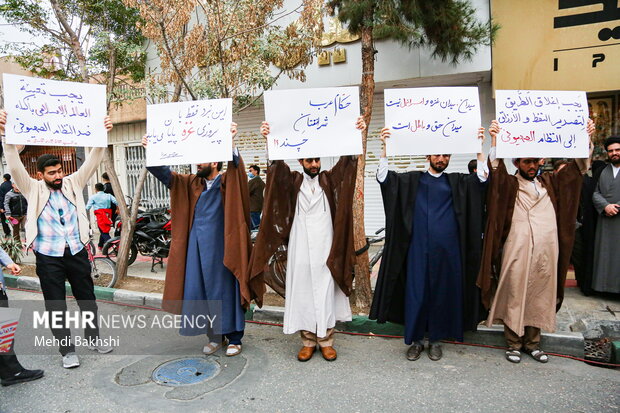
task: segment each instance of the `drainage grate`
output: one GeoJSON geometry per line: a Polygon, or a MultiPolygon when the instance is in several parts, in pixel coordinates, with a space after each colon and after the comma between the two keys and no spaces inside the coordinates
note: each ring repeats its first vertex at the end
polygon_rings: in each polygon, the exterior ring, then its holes
{"type": "Polygon", "coordinates": [[[184,358],[167,362],[158,367],[153,371],[152,380],[161,385],[175,387],[180,386],[197,384],[212,378],[220,373],[220,367],[218,363],[210,359],[202,358],[184,358]]]}
{"type": "Polygon", "coordinates": [[[584,351],[585,359],[595,361],[608,363],[611,362],[612,348],[612,341],[608,338],[601,338],[597,339],[584,339],[584,351]]]}

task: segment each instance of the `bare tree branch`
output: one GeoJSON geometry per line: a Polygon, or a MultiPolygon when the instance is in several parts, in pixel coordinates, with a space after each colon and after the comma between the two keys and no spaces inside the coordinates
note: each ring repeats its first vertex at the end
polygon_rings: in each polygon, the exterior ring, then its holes
{"type": "Polygon", "coordinates": [[[160,22],[160,26],[165,49],[167,53],[171,63],[175,71],[188,92],[194,101],[197,99],[193,91],[189,86],[186,81],[184,76],[178,67],[171,50],[166,33],[166,30],[164,24],[160,22]]]}
{"type": "Polygon", "coordinates": [[[66,17],[60,5],[57,0],[49,0],[56,17],[69,38],[69,45],[72,49],[75,55],[81,70],[82,80],[84,81],[88,79],[88,74],[86,64],[86,58],[81,47],[80,41],[73,29],[68,22],[66,17]]]}

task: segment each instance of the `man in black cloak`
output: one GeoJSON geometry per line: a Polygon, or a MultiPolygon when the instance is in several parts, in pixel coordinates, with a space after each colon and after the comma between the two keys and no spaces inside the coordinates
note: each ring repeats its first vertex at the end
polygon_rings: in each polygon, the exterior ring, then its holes
{"type": "MultiPolygon", "coordinates": [[[[385,150],[385,141],[390,135],[389,128],[384,128],[381,133],[383,151],[377,175],[381,188],[386,218],[386,235],[385,246],[370,314],[370,318],[382,323],[388,321],[405,325],[405,344],[411,345],[407,352],[408,360],[417,360],[424,349],[423,340],[426,332],[429,340],[429,359],[438,360],[443,356],[439,340],[450,338],[462,341],[464,330],[475,330],[478,323],[485,318],[476,283],[481,257],[483,222],[483,188],[488,169],[483,154],[478,154],[477,174],[445,173],[451,155],[427,155],[430,166],[427,172],[416,171],[401,173],[389,171],[385,150]]],[[[484,128],[479,128],[478,139],[484,139],[484,128]]]]}
{"type": "Polygon", "coordinates": [[[575,242],[571,258],[578,286],[584,295],[588,296],[593,293],[592,286],[592,278],[594,262],[594,252],[595,236],[598,214],[592,201],[592,197],[596,188],[601,173],[607,164],[601,160],[596,160],[592,162],[591,169],[583,178],[583,183],[579,208],[577,219],[579,223],[576,232],[575,242]]]}

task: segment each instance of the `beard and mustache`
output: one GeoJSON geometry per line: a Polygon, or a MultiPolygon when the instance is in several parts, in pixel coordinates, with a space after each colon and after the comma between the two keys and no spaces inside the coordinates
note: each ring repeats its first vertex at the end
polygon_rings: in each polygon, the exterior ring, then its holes
{"type": "Polygon", "coordinates": [[[538,168],[531,168],[527,171],[523,171],[520,167],[518,170],[518,171],[521,176],[525,179],[532,181],[536,178],[538,170],[538,168]],[[531,176],[530,177],[530,172],[534,172],[535,173],[531,176]]]}
{"type": "Polygon", "coordinates": [[[448,164],[447,162],[439,161],[441,162],[434,163],[429,161],[431,166],[437,173],[441,173],[442,172],[447,168],[448,164]]]}
{"type": "Polygon", "coordinates": [[[309,176],[312,178],[316,177],[320,172],[321,168],[320,167],[314,168],[307,168],[303,167],[304,172],[309,176]]]}
{"type": "Polygon", "coordinates": [[[62,179],[57,179],[53,181],[50,181],[52,182],[45,180],[46,184],[50,189],[55,190],[60,190],[62,187],[62,179]]]}
{"type": "Polygon", "coordinates": [[[211,174],[213,169],[211,165],[207,165],[206,167],[203,167],[198,170],[196,174],[197,177],[202,178],[208,178],[211,174]]]}

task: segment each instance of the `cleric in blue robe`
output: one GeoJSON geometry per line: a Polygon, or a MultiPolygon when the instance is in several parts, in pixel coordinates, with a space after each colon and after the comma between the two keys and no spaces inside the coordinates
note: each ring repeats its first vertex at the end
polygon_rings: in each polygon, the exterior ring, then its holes
{"type": "MultiPolygon", "coordinates": [[[[166,166],[147,168],[153,175],[171,190],[172,241],[167,271],[163,307],[168,311],[184,315],[180,334],[187,336],[205,334],[209,337],[202,351],[207,355],[216,352],[223,344],[222,336],[229,342],[225,354],[231,357],[240,353],[245,323],[245,311],[251,299],[258,297],[247,278],[247,264],[250,252],[249,229],[249,198],[243,162],[236,149],[225,173],[221,173],[223,162],[199,164],[197,174],[178,174],[166,166]]],[[[231,132],[236,135],[236,124],[232,124],[231,132]]],[[[148,140],[145,136],[142,144],[146,146],[148,140]]]]}
{"type": "MultiPolygon", "coordinates": [[[[478,154],[477,174],[443,173],[449,164],[450,155],[427,155],[430,166],[426,172],[415,171],[404,173],[389,172],[385,149],[385,141],[390,135],[389,128],[384,128],[380,134],[384,147],[376,177],[381,186],[386,218],[386,237],[384,251],[370,314],[370,318],[382,323],[387,321],[404,324],[404,343],[411,346],[407,351],[408,360],[417,360],[424,349],[423,337],[428,336],[429,345],[428,354],[431,360],[439,360],[442,356],[440,340],[452,338],[462,342],[464,330],[475,330],[477,323],[485,318],[475,283],[479,267],[482,242],[484,188],[488,173],[483,154],[478,154]]],[[[484,139],[484,129],[480,128],[478,138],[484,139]]]]}

